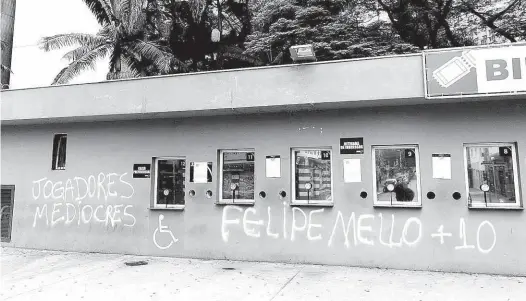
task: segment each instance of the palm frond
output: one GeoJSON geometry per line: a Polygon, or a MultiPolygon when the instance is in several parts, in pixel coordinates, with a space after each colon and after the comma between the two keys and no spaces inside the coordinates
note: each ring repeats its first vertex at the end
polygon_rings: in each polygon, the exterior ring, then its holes
{"type": "Polygon", "coordinates": [[[104,9],[110,20],[110,22],[113,22],[117,20],[116,16],[115,15],[114,7],[112,7],[112,0],[98,0],[102,7],[104,9]]]}
{"type": "Polygon", "coordinates": [[[173,69],[173,66],[177,66],[182,67],[186,66],[185,64],[173,56],[172,54],[161,49],[160,46],[152,42],[148,42],[137,40],[128,45],[129,52],[134,55],[139,59],[145,59],[151,62],[161,73],[166,74],[170,73],[173,69]]]}
{"type": "Polygon", "coordinates": [[[141,77],[141,73],[135,68],[133,68],[133,62],[128,58],[124,56],[121,57],[122,64],[124,68],[119,72],[112,72],[110,71],[107,76],[107,79],[117,79],[136,78],[141,77]]]}
{"type": "Polygon", "coordinates": [[[145,8],[144,4],[146,4],[145,0],[129,0],[132,1],[128,12],[126,21],[127,25],[127,31],[133,35],[143,30],[146,23],[146,15],[145,8]]]}
{"type": "Polygon", "coordinates": [[[109,16],[106,9],[105,9],[103,4],[104,0],[83,0],[90,10],[93,13],[97,20],[99,24],[104,25],[110,24],[112,20],[110,14],[109,16]]]}
{"type": "Polygon", "coordinates": [[[230,45],[228,46],[224,46],[220,47],[219,52],[220,52],[222,56],[227,57],[233,58],[238,60],[247,62],[256,65],[263,65],[263,62],[257,58],[253,56],[247,54],[239,47],[230,45]]]}
{"type": "Polygon", "coordinates": [[[102,44],[95,48],[89,52],[85,53],[83,56],[72,62],[66,67],[61,70],[57,75],[53,81],[52,85],[60,84],[64,84],[68,82],[85,70],[90,69],[94,70],[97,59],[105,57],[111,50],[108,44],[102,44]]]}
{"type": "Polygon", "coordinates": [[[94,45],[91,45],[81,46],[74,49],[66,53],[63,57],[63,59],[66,59],[70,61],[74,61],[79,59],[89,52],[100,46],[102,44],[98,44],[94,45]]]}
{"type": "Polygon", "coordinates": [[[39,42],[40,48],[45,51],[49,51],[77,45],[83,46],[98,45],[106,43],[106,39],[103,37],[89,34],[75,33],[71,33],[67,34],[61,34],[49,37],[45,37],[39,42]]]}
{"type": "Polygon", "coordinates": [[[105,39],[115,41],[117,38],[117,33],[115,25],[107,25],[98,31],[97,36],[99,36],[105,38],[105,39]]]}
{"type": "Polygon", "coordinates": [[[112,1],[116,2],[114,5],[115,16],[120,20],[126,24],[129,20],[130,10],[132,6],[132,1],[134,2],[134,0],[112,0],[112,1]]]}

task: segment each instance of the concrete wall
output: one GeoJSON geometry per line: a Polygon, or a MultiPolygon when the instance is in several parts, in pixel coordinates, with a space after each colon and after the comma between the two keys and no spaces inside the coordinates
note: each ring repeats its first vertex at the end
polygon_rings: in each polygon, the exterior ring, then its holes
{"type": "Polygon", "coordinates": [[[88,84],[7,91],[2,93],[2,124],[30,123],[49,122],[49,120],[109,120],[121,118],[131,119],[156,117],[160,115],[178,116],[193,116],[201,114],[212,114],[218,111],[225,111],[230,114],[234,111],[245,111],[254,107],[259,111],[285,107],[289,108],[337,103],[348,106],[393,103],[409,99],[423,99],[424,93],[422,77],[423,72],[421,55],[410,56],[382,57],[372,59],[354,60],[262,68],[180,75],[88,84]]]}
{"type": "MultiPolygon", "coordinates": [[[[524,101],[493,102],[376,108],[288,114],[210,117],[206,118],[151,120],[128,122],[70,123],[46,125],[6,126],[2,127],[2,185],[16,185],[12,241],[10,245],[21,247],[83,251],[143,254],[168,256],[336,264],[359,266],[526,275],[526,216],[522,210],[468,210],[464,180],[463,143],[484,142],[517,142],[520,174],[526,172],[526,106],[524,101]],[[414,209],[373,207],[371,145],[419,144],[422,208],[414,209]],[[186,184],[187,190],[196,189],[195,198],[187,197],[184,211],[150,210],[151,179],[131,179],[133,163],[150,163],[153,156],[186,156],[187,161],[214,161],[213,184],[186,184]],[[334,208],[291,207],[290,147],[329,146],[333,149],[334,208]],[[235,207],[217,205],[203,194],[210,188],[217,197],[217,150],[233,148],[255,148],[256,192],[266,191],[267,199],[257,199],[254,206],[235,207]],[[362,183],[343,184],[343,159],[354,156],[338,154],[340,137],[364,137],[366,153],[357,157],[362,159],[362,183]],[[53,133],[68,133],[66,171],[50,171],[53,133]],[[452,180],[432,179],[431,154],[443,152],[452,154],[452,180]],[[282,178],[265,179],[264,157],[268,155],[282,155],[282,178]],[[165,216],[164,221],[179,241],[163,251],[155,245],[167,246],[171,239],[164,234],[153,237],[160,213],[165,216]],[[93,187],[91,194],[79,201],[75,199],[78,193],[76,180],[81,183],[80,196],[86,191],[82,179],[89,181],[99,183],[93,187]],[[441,227],[452,237],[445,237],[443,243],[432,235],[441,227]],[[254,232],[244,230],[243,220],[262,221],[261,225],[247,224],[254,232]],[[278,192],[283,189],[289,193],[285,201],[278,199],[278,192]],[[34,182],[42,179],[45,189],[40,192],[34,182]],[[346,227],[353,213],[357,227],[346,227]],[[465,237],[461,237],[460,220],[465,222],[465,237]],[[426,198],[427,191],[436,192],[434,201],[426,198]],[[455,201],[451,195],[458,190],[463,196],[455,201]],[[364,200],[359,195],[363,189],[370,195],[364,200]],[[64,184],[66,189],[65,199],[59,196],[64,184]],[[47,204],[47,216],[39,212],[47,204]],[[90,210],[96,210],[96,217],[91,217],[90,210]],[[50,197],[53,185],[56,198],[50,197]],[[300,228],[292,235],[292,227],[300,228]],[[79,220],[79,210],[85,214],[79,220]]],[[[522,197],[526,183],[523,176],[520,180],[522,197]]]]}

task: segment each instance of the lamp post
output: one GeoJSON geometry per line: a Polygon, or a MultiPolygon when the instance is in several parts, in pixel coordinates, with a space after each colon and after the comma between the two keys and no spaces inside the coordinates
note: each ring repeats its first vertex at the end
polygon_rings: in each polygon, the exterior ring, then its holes
{"type": "Polygon", "coordinates": [[[233,203],[235,199],[235,192],[238,188],[238,185],[235,183],[231,183],[230,188],[232,191],[232,199],[233,203]]]}
{"type": "Polygon", "coordinates": [[[390,201],[392,206],[392,192],[393,192],[395,187],[394,184],[389,184],[387,185],[387,189],[390,193],[390,197],[391,199],[390,201]]]}
{"type": "Polygon", "coordinates": [[[487,206],[487,192],[489,191],[489,187],[490,188],[488,184],[485,183],[481,185],[480,188],[484,193],[484,197],[486,208],[487,206]]]}

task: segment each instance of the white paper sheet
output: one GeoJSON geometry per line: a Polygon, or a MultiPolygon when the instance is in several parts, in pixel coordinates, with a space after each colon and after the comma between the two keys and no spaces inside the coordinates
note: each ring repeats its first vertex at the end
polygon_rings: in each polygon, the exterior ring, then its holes
{"type": "Polygon", "coordinates": [[[361,160],[359,159],[344,159],[344,182],[346,183],[350,183],[361,182],[361,160]]]}
{"type": "Polygon", "coordinates": [[[208,166],[207,162],[194,162],[194,170],[193,175],[194,183],[207,183],[208,177],[207,178],[208,170],[208,166]]]}
{"type": "Polygon", "coordinates": [[[433,178],[438,179],[451,179],[451,155],[449,154],[432,154],[432,162],[433,178]]]}
{"type": "Polygon", "coordinates": [[[279,156],[274,156],[270,157],[270,156],[266,158],[266,177],[269,178],[277,178],[281,177],[281,160],[279,156]]]}

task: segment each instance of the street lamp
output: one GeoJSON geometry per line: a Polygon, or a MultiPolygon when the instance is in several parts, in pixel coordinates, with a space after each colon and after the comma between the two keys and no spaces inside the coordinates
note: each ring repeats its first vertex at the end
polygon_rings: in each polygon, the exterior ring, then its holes
{"type": "Polygon", "coordinates": [[[292,58],[294,62],[301,62],[316,61],[316,58],[315,53],[313,49],[313,46],[309,44],[305,45],[299,45],[291,46],[289,50],[292,58]]]}

